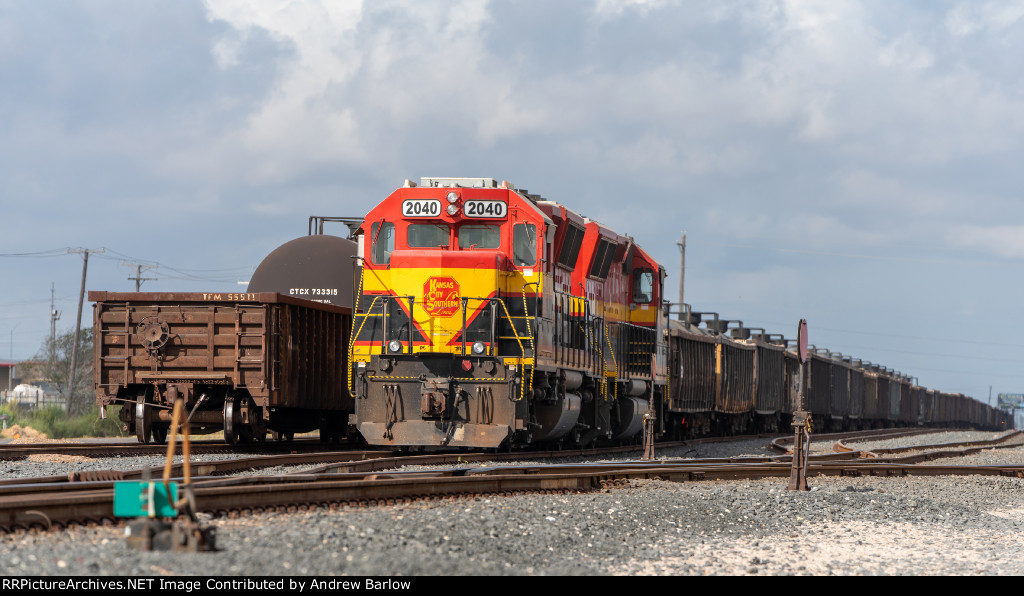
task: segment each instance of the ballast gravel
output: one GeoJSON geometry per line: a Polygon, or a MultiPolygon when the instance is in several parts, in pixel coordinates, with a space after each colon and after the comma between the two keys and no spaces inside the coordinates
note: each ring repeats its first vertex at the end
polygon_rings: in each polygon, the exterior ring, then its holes
{"type": "MultiPolygon", "coordinates": [[[[630,482],[628,487],[576,494],[465,498],[385,507],[326,509],[215,520],[219,552],[194,554],[136,552],[126,546],[122,528],[73,528],[63,532],[0,536],[0,575],[186,575],[223,576],[308,575],[380,576],[414,575],[1024,575],[1024,480],[1015,477],[973,477],[855,478],[811,477],[811,492],[787,492],[787,479],[675,483],[652,480],[630,482]]],[[[767,455],[767,438],[750,441],[701,444],[688,457],[767,455]]],[[[1015,446],[932,463],[1024,465],[1024,448],[1015,446]]],[[[925,444],[994,438],[995,433],[939,433],[871,445],[925,444]]]]}

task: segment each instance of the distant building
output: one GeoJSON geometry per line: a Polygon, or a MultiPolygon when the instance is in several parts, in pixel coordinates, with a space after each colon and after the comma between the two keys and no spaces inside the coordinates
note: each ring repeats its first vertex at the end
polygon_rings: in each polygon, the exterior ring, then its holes
{"type": "Polygon", "coordinates": [[[16,363],[0,361],[0,392],[6,392],[11,390],[20,383],[20,378],[16,363]]]}
{"type": "Polygon", "coordinates": [[[999,393],[997,396],[997,406],[1004,410],[1024,408],[1024,393],[999,393]]]}

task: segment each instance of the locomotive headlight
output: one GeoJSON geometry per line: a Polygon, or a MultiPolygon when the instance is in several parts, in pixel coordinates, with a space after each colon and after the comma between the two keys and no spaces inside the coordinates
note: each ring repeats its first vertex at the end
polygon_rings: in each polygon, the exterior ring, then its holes
{"type": "Polygon", "coordinates": [[[400,352],[403,346],[401,342],[397,340],[391,340],[388,345],[389,352],[395,353],[400,352]]]}
{"type": "Polygon", "coordinates": [[[458,198],[458,194],[453,191],[448,193],[447,194],[446,198],[449,203],[453,204],[457,202],[458,198]]]}
{"type": "Polygon", "coordinates": [[[458,212],[458,206],[454,204],[452,204],[448,206],[446,210],[449,215],[453,216],[457,214],[458,212]]]}
{"type": "Polygon", "coordinates": [[[473,342],[472,348],[472,352],[477,355],[482,355],[485,350],[485,345],[481,342],[473,342]]]}

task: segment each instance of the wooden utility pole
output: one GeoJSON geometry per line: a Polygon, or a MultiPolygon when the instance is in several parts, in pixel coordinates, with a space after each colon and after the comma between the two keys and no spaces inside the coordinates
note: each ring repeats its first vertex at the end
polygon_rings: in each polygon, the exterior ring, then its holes
{"type": "Polygon", "coordinates": [[[106,250],[102,248],[98,249],[86,249],[68,250],[68,254],[83,254],[83,268],[77,314],[75,333],[73,342],[67,391],[68,408],[69,412],[73,412],[74,396],[74,391],[81,321],[86,283],[87,267],[89,255],[92,253],[102,253],[106,250]]]}
{"type": "Polygon", "coordinates": [[[153,269],[157,266],[148,266],[135,263],[124,263],[129,266],[135,266],[137,270],[135,277],[129,277],[128,280],[135,280],[135,291],[140,292],[142,282],[147,281],[155,280],[158,278],[143,278],[141,272],[143,268],[149,269],[153,269]]]}
{"type": "Polygon", "coordinates": [[[60,319],[61,313],[55,309],[55,286],[54,282],[51,282],[51,295],[50,332],[50,341],[48,353],[50,366],[52,367],[55,360],[55,340],[56,322],[60,319]]]}
{"type": "Polygon", "coordinates": [[[678,320],[684,320],[684,290],[685,268],[686,233],[683,231],[681,242],[676,245],[680,247],[681,253],[681,262],[679,288],[679,303],[678,320]]]}

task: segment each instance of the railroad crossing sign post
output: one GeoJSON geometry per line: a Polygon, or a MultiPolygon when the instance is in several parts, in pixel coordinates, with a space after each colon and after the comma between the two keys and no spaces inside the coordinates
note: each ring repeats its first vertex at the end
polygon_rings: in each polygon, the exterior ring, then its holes
{"type": "Polygon", "coordinates": [[[793,415],[794,439],[791,475],[788,490],[809,491],[806,481],[807,460],[810,444],[811,414],[805,410],[804,378],[804,366],[806,362],[808,353],[807,325],[806,320],[801,319],[798,326],[798,356],[800,364],[798,368],[797,397],[797,407],[793,415]]]}

